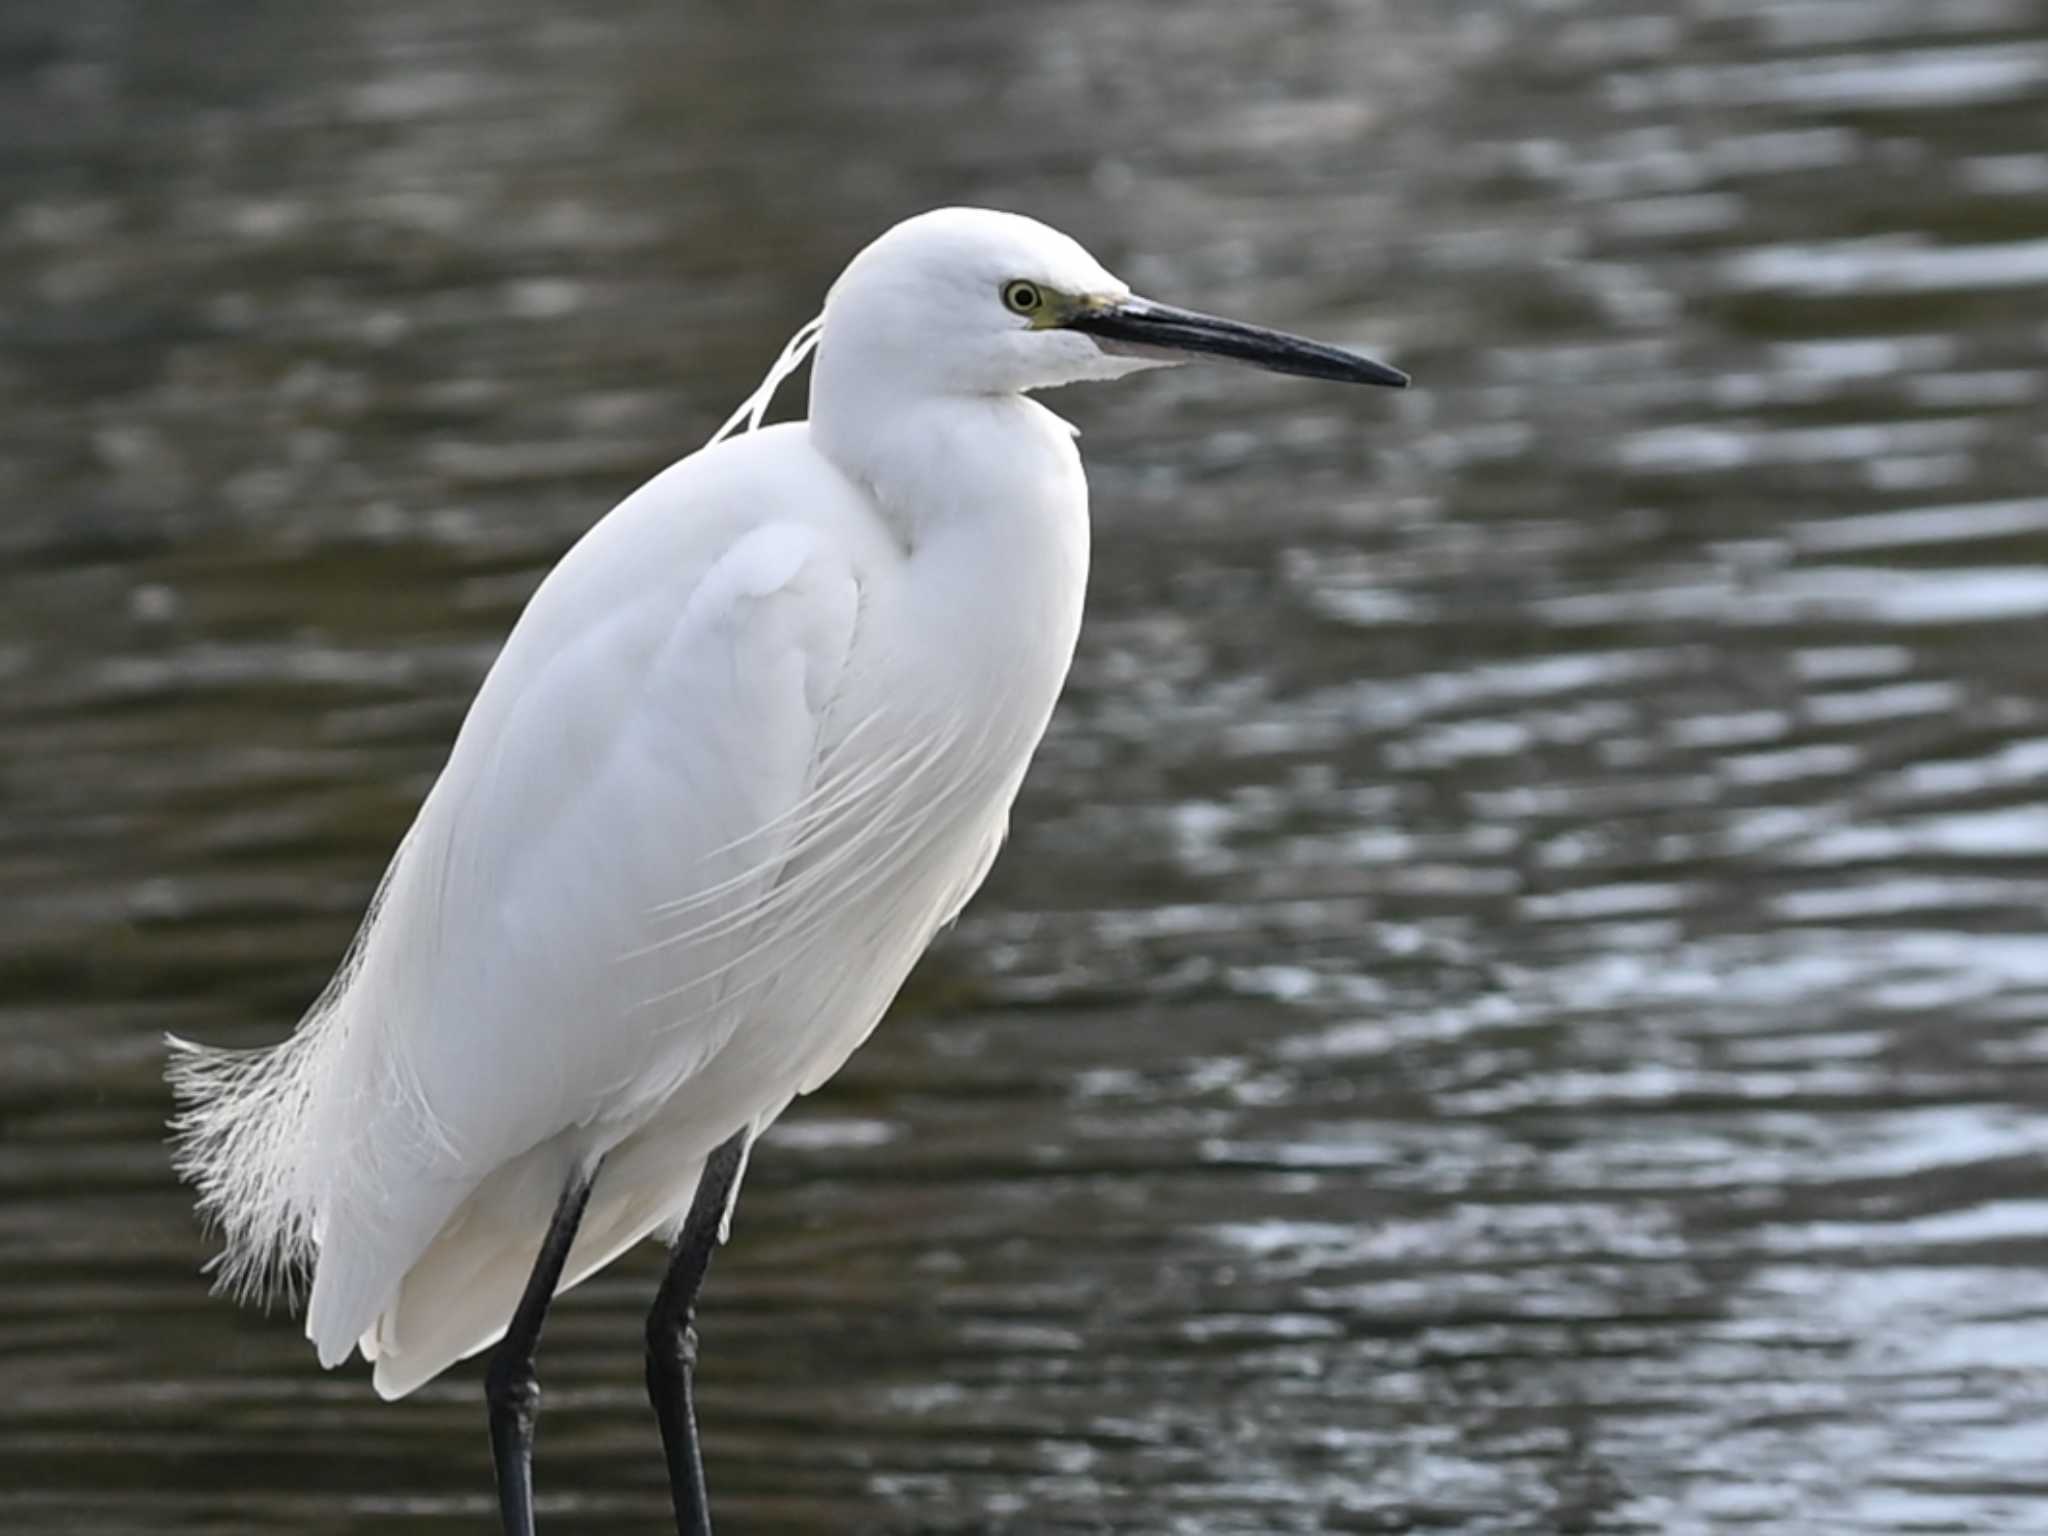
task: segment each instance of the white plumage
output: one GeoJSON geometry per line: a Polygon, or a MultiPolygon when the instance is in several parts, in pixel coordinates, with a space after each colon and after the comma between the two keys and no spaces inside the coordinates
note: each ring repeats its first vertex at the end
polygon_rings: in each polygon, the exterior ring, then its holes
{"type": "Polygon", "coordinates": [[[330,1367],[360,1347],[384,1396],[400,1396],[502,1334],[562,1192],[603,1160],[561,1281],[568,1287],[637,1241],[681,1222],[708,1154],[744,1126],[757,1131],[833,1073],[873,1028],[920,952],[984,879],[1068,668],[1080,621],[1088,552],[1086,487],[1070,429],[1022,392],[1211,351],[1321,376],[1393,383],[1400,376],[1346,353],[1141,302],[1069,238],[1015,215],[949,209],[901,224],[859,255],[732,425],[757,427],[769,395],[817,335],[809,419],[717,441],[654,478],[590,530],[540,586],[489,673],[339,975],[290,1039],[269,1051],[230,1053],[175,1043],[181,1164],[224,1234],[223,1282],[246,1290],[309,1285],[306,1332],[330,1367]]]}
{"type": "MultiPolygon", "coordinates": [[[[827,303],[810,420],[720,441],[665,471],[595,526],[540,586],[485,681],[443,770],[391,867],[347,967],[289,1042],[247,1056],[181,1047],[173,1076],[185,1102],[183,1162],[227,1235],[227,1280],[262,1287],[312,1266],[306,1331],[329,1366],[360,1344],[383,1396],[400,1396],[501,1333],[569,1172],[608,1156],[566,1271],[569,1285],[682,1216],[704,1155],[744,1124],[759,1128],[832,1074],[872,1028],[920,952],[986,875],[1030,753],[1044,730],[1076,642],[1087,557],[1085,485],[1069,428],[1021,396],[892,398],[868,372],[835,394],[838,306],[863,287],[856,264],[827,303]],[[905,462],[949,485],[943,503],[902,495],[905,462]]],[[[990,228],[1037,235],[1042,281],[1080,291],[1120,287],[1064,238],[1007,216],[961,212],[927,217],[970,245],[990,228]]],[[[1016,265],[1004,260],[978,287],[991,296],[1016,265]]]]}

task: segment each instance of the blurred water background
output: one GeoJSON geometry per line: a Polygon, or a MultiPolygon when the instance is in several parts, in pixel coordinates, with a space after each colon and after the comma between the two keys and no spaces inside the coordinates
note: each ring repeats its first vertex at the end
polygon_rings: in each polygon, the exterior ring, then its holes
{"type": "MultiPolygon", "coordinates": [[[[292,1322],[208,1300],[199,1237],[162,1151],[161,1032],[251,1043],[279,1037],[328,975],[499,641],[542,571],[599,512],[716,425],[855,248],[902,214],[953,200],[1015,207],[1070,229],[1145,293],[1370,346],[1418,375],[1406,398],[1198,370],[1052,400],[1085,429],[1099,531],[1091,613],[1075,675],[991,884],[866,1051],[773,1134],[707,1298],[703,1409],[721,1533],[2048,1532],[2048,495],[2048,17],[2034,0],[1580,0],[1258,4],[373,0],[342,6],[10,0],[0,20],[0,1518],[8,1533],[488,1530],[487,1453],[473,1365],[396,1408],[315,1367],[292,1322]]],[[[550,1322],[538,1477],[549,1531],[663,1530],[667,1492],[638,1377],[651,1249],[586,1286],[550,1322]]]]}

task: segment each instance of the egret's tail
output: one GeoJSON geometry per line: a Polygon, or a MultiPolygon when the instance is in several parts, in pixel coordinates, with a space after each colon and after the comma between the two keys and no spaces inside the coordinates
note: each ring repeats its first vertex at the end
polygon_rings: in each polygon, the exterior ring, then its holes
{"type": "Polygon", "coordinates": [[[170,1123],[177,1172],[197,1190],[200,1213],[223,1238],[223,1251],[211,1264],[217,1287],[244,1299],[281,1297],[294,1305],[303,1291],[316,1246],[314,1215],[300,1183],[300,1133],[310,1110],[321,1041],[319,1031],[302,1030],[277,1046],[253,1050],[222,1050],[168,1037],[171,1057],[166,1073],[179,1107],[170,1123]]]}
{"type": "Polygon", "coordinates": [[[165,1072],[178,1107],[169,1123],[177,1172],[197,1190],[200,1215],[223,1238],[223,1251],[210,1265],[218,1288],[242,1299],[283,1299],[295,1309],[307,1288],[321,1233],[319,1207],[306,1154],[318,1093],[347,1039],[350,996],[363,967],[380,912],[414,840],[409,832],[382,878],[340,968],[288,1039],[271,1047],[230,1051],[166,1037],[171,1056],[165,1072]]]}
{"type": "MultiPolygon", "coordinates": [[[[197,1188],[200,1212],[225,1241],[213,1264],[217,1287],[241,1298],[282,1299],[295,1310],[305,1302],[307,1335],[330,1368],[348,1358],[366,1328],[389,1303],[408,1267],[474,1185],[474,1181],[417,1178],[401,1207],[379,1196],[393,1176],[389,1164],[352,1154],[318,1129],[333,1123],[331,1096],[346,1028],[333,1008],[317,1008],[295,1035],[277,1047],[229,1052],[173,1039],[168,1075],[181,1107],[172,1121],[178,1171],[197,1188]]],[[[370,1091],[359,1098],[389,1104],[396,1096],[370,1091]]]]}

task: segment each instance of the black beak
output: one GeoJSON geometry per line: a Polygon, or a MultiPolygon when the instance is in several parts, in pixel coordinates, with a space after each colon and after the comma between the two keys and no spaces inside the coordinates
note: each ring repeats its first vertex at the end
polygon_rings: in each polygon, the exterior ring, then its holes
{"type": "Polygon", "coordinates": [[[1238,360],[1273,372],[1341,382],[1403,388],[1411,382],[1407,374],[1353,352],[1294,335],[1169,306],[1132,296],[1105,307],[1084,311],[1065,322],[1067,327],[1097,337],[1108,351],[1144,356],[1210,355],[1238,360]]]}

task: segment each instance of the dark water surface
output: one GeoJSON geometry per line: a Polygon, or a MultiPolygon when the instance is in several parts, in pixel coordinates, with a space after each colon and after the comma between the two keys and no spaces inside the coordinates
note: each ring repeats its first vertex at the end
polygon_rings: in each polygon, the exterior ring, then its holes
{"type": "MultiPolygon", "coordinates": [[[[1077,671],[991,885],[868,1049],[760,1155],[709,1299],[703,1405],[721,1533],[2048,1532],[2048,101],[2048,16],[2034,0],[1714,0],[1501,4],[801,4],[17,0],[0,12],[0,560],[0,1529],[10,1533],[484,1531],[492,1518],[475,1368],[387,1408],[354,1369],[323,1376],[292,1325],[207,1298],[200,1238],[164,1164],[159,1034],[272,1040],[319,989],[522,598],[581,527],[723,417],[852,250],[895,217],[944,200],[1012,205],[1067,226],[1145,292],[1373,346],[1419,376],[1402,399],[1205,370],[1064,395],[1095,474],[1099,563],[1077,671]]],[[[563,1304],[543,1352],[542,1517],[553,1532],[663,1530],[667,1497],[638,1375],[649,1250],[563,1304]]]]}

